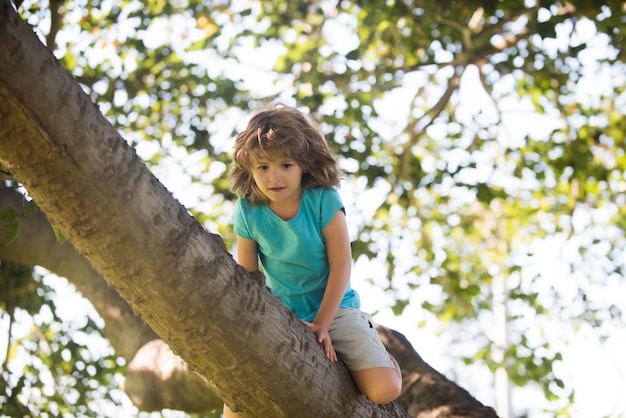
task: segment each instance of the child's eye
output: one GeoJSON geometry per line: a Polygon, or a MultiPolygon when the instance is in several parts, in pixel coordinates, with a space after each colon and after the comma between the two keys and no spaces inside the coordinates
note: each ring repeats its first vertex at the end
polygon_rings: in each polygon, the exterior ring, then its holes
{"type": "Polygon", "coordinates": [[[267,168],[267,166],[263,165],[259,166],[256,168],[259,170],[266,170],[267,168]]]}
{"type": "Polygon", "coordinates": [[[282,167],[285,168],[289,168],[293,166],[293,164],[291,163],[286,163],[282,164],[282,167]]]}

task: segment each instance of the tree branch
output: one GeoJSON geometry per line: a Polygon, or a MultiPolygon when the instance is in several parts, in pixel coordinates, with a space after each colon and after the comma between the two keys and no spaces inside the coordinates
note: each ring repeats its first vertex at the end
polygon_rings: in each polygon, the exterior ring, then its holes
{"type": "MultiPolygon", "coordinates": [[[[22,221],[22,232],[9,247],[0,242],[0,260],[7,260],[28,265],[40,265],[68,279],[85,297],[89,299],[105,321],[104,333],[118,353],[122,352],[129,363],[126,375],[125,390],[135,405],[144,411],[158,411],[166,408],[194,412],[206,412],[221,407],[223,401],[212,385],[189,370],[185,362],[179,357],[160,339],[156,339],[152,330],[133,314],[129,306],[118,294],[108,287],[100,275],[88,266],[88,262],[67,242],[61,244],[57,242],[45,215],[38,211],[22,221]]],[[[426,364],[404,336],[385,327],[377,326],[377,330],[390,353],[398,360],[402,370],[404,387],[398,403],[408,411],[433,412],[446,405],[473,405],[476,401],[465,391],[426,364]]],[[[0,212],[9,206],[19,211],[24,202],[22,195],[15,191],[0,192],[0,212]]],[[[478,410],[489,411],[481,405],[478,410]]]]}
{"type": "Polygon", "coordinates": [[[72,244],[163,340],[200,376],[215,383],[222,397],[231,405],[240,406],[244,416],[264,416],[287,417],[308,415],[313,416],[407,416],[396,403],[378,407],[360,393],[342,363],[329,364],[311,332],[256,280],[233,260],[220,237],[208,233],[152,174],[69,74],[16,14],[8,0],[1,0],[0,5],[0,109],[0,161],[25,187],[36,202],[72,244]]]}
{"type": "MultiPolygon", "coordinates": [[[[372,404],[355,386],[342,363],[329,364],[311,332],[265,289],[263,283],[237,265],[219,237],[209,234],[171,195],[141,162],[80,87],[14,12],[8,0],[0,0],[0,138],[0,163],[13,173],[39,205],[94,268],[188,366],[206,381],[214,382],[220,394],[229,404],[240,406],[244,416],[307,417],[334,416],[357,417],[407,417],[406,413],[397,403],[381,406],[372,404]]],[[[156,358],[173,358],[160,344],[144,346],[156,358]]],[[[422,403],[423,416],[450,416],[448,405],[426,411],[422,403]]],[[[183,363],[173,360],[171,370],[178,370],[183,363]]],[[[445,384],[446,391],[456,385],[445,384]]],[[[448,381],[442,377],[433,381],[448,381]]]]}

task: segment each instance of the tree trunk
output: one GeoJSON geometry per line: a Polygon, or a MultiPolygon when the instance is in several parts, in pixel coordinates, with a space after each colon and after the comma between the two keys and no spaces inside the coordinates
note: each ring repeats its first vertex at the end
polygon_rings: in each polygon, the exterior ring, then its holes
{"type": "MultiPolygon", "coordinates": [[[[132,310],[128,305],[102,278],[91,266],[85,258],[78,254],[70,242],[59,243],[45,215],[41,211],[30,215],[21,222],[20,234],[8,247],[0,241],[0,259],[28,265],[39,265],[60,276],[68,278],[80,293],[89,300],[105,322],[104,332],[118,355],[130,362],[142,345],[158,337],[132,310]]],[[[23,197],[19,192],[5,190],[0,195],[0,213],[10,206],[18,212],[23,210],[23,197]]]]}
{"type": "MultiPolygon", "coordinates": [[[[104,333],[117,354],[128,362],[126,377],[126,392],[139,410],[156,411],[166,408],[195,412],[209,411],[222,406],[223,401],[214,388],[188,369],[186,364],[168,348],[148,326],[135,314],[127,303],[121,298],[74,248],[69,242],[59,243],[45,215],[41,212],[31,214],[21,222],[20,236],[8,246],[0,241],[0,260],[10,261],[30,266],[38,265],[68,279],[84,297],[88,298],[105,323],[104,333]]],[[[0,213],[9,206],[19,212],[23,209],[24,199],[20,193],[5,190],[0,195],[0,213]]]]}
{"type": "MultiPolygon", "coordinates": [[[[152,330],[133,314],[131,309],[104,281],[73,248],[69,242],[58,243],[46,218],[41,211],[23,220],[20,235],[9,247],[0,242],[0,259],[30,265],[39,265],[69,279],[84,296],[91,301],[106,323],[104,332],[114,349],[129,362],[126,377],[126,391],[135,404],[142,410],[154,411],[166,408],[195,412],[207,411],[221,406],[222,401],[218,394],[188,369],[185,363],[169,349],[163,341],[155,338],[152,330]]],[[[426,364],[402,335],[379,325],[378,331],[387,348],[399,362],[402,370],[404,388],[397,402],[413,416],[480,416],[491,417],[495,416],[493,411],[482,406],[467,393],[426,364]]],[[[23,197],[18,192],[5,192],[0,195],[0,214],[7,206],[19,211],[23,209],[23,197]]]]}
{"type": "Polygon", "coordinates": [[[0,2],[2,17],[0,24],[0,162],[23,184],[35,201],[73,245],[163,340],[203,378],[216,384],[224,400],[241,408],[244,416],[292,417],[297,416],[402,416],[406,414],[395,403],[379,408],[359,393],[341,363],[328,363],[310,331],[265,289],[263,281],[236,265],[220,238],[205,231],[147,169],[73,79],[16,14],[8,0],[0,2]]]}
{"type": "MultiPolygon", "coordinates": [[[[310,331],[266,290],[262,278],[249,274],[235,263],[220,238],[205,231],[151,174],[70,76],[17,15],[8,0],[0,0],[0,163],[14,174],[45,213],[94,268],[168,345],[203,379],[215,384],[221,397],[229,403],[240,407],[244,416],[319,417],[408,416],[396,402],[385,406],[374,405],[359,393],[342,363],[328,363],[310,331]]],[[[438,398],[426,390],[417,412],[421,416],[452,416],[454,402],[428,409],[423,406],[438,398]]],[[[415,373],[415,382],[407,381],[407,386],[429,387],[427,375],[415,373]]],[[[448,382],[447,389],[460,389],[433,371],[437,382],[448,382]]],[[[474,413],[492,413],[474,400],[474,413]]],[[[132,345],[137,346],[151,334],[145,330],[132,345]]]]}

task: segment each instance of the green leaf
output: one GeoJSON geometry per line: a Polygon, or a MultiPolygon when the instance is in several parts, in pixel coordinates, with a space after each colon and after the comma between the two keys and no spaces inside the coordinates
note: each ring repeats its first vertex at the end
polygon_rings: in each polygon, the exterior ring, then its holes
{"type": "Polygon", "coordinates": [[[0,221],[11,221],[15,220],[18,216],[18,215],[14,208],[10,207],[9,207],[4,210],[4,211],[0,213],[0,221]]]}
{"type": "Polygon", "coordinates": [[[394,306],[391,308],[395,316],[400,316],[404,310],[408,305],[409,301],[407,300],[397,300],[394,306]]]}
{"type": "Polygon", "coordinates": [[[20,231],[20,221],[15,221],[4,224],[3,229],[4,229],[3,238],[4,243],[7,245],[11,244],[18,236],[20,231]]]}
{"type": "Polygon", "coordinates": [[[66,239],[56,224],[51,224],[53,230],[56,238],[59,243],[63,243],[67,240],[66,239]]]}

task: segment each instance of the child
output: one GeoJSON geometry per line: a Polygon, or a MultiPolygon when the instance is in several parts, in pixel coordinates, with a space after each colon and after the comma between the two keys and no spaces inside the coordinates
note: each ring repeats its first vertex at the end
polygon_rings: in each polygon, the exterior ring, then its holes
{"type": "MultiPolygon", "coordinates": [[[[234,147],[234,165],[230,173],[232,190],[239,196],[234,215],[234,229],[237,236],[237,262],[250,272],[258,271],[260,259],[270,289],[282,302],[314,332],[329,361],[334,362],[340,357],[348,368],[357,386],[374,402],[381,404],[389,403],[398,397],[401,389],[401,373],[397,362],[389,355],[372,326],[369,316],[359,310],[360,305],[359,296],[350,286],[351,252],[344,207],[336,189],[339,185],[341,173],[324,137],[310,119],[294,108],[280,105],[261,111],[252,117],[246,129],[237,136],[234,147]]],[[[224,405],[224,417],[239,416],[224,405]]]]}

